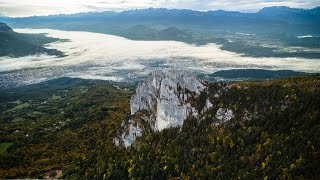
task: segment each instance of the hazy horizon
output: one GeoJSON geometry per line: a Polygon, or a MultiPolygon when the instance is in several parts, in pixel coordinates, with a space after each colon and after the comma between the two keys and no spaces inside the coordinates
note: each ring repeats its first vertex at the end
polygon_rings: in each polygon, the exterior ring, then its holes
{"type": "Polygon", "coordinates": [[[310,9],[319,6],[320,2],[319,0],[311,0],[307,1],[295,0],[254,0],[250,1],[242,0],[238,1],[232,0],[231,1],[225,0],[212,1],[206,0],[147,0],[140,1],[132,0],[127,0],[116,2],[109,0],[95,0],[91,1],[79,0],[67,0],[62,3],[61,2],[57,3],[53,0],[45,0],[41,1],[33,0],[16,1],[6,0],[0,0],[0,16],[7,17],[17,17],[40,16],[64,14],[72,14],[86,12],[118,11],[132,10],[137,9],[157,8],[180,9],[187,9],[199,11],[220,10],[246,12],[256,12],[265,7],[280,6],[286,6],[292,8],[310,9]]]}

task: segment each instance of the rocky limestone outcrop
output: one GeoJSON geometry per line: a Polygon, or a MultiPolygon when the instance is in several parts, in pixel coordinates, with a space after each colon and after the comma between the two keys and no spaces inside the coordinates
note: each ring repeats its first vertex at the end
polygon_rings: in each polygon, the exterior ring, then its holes
{"type": "Polygon", "coordinates": [[[119,145],[130,146],[135,139],[143,134],[143,128],[134,118],[138,112],[144,112],[140,119],[148,123],[153,131],[161,131],[164,129],[172,127],[181,127],[184,121],[189,117],[198,117],[200,113],[204,112],[206,108],[212,107],[212,104],[208,101],[205,107],[199,111],[197,108],[195,103],[198,97],[202,93],[206,93],[206,84],[188,72],[175,70],[170,70],[166,71],[154,71],[142,82],[138,85],[135,93],[132,97],[130,102],[131,108],[131,114],[132,118],[122,125],[122,132],[119,132],[119,136],[114,139],[114,144],[119,145]]]}
{"type": "Polygon", "coordinates": [[[115,137],[113,140],[114,144],[118,146],[122,145],[126,147],[129,147],[136,139],[138,137],[142,136],[142,130],[138,123],[134,123],[132,119],[130,119],[126,125],[123,121],[122,126],[122,128],[126,127],[124,132],[119,136],[121,137],[115,137]]]}
{"type": "MultiPolygon", "coordinates": [[[[150,130],[153,132],[158,132],[171,127],[181,127],[187,118],[194,118],[200,121],[206,118],[210,109],[214,108],[214,101],[228,91],[227,83],[217,82],[213,85],[208,84],[200,80],[188,72],[175,70],[168,70],[166,71],[154,71],[142,82],[138,84],[135,94],[131,98],[130,102],[131,110],[131,117],[123,122],[121,126],[118,130],[117,135],[114,139],[114,145],[129,147],[137,138],[143,135],[146,130],[150,130]]],[[[223,108],[219,108],[213,116],[216,116],[212,120],[218,125],[231,120],[234,116],[232,109],[223,108]]]]}
{"type": "Polygon", "coordinates": [[[192,98],[198,95],[206,89],[204,83],[188,73],[183,71],[170,70],[166,72],[158,71],[154,72],[146,78],[146,80],[139,84],[136,90],[136,94],[132,96],[130,104],[131,104],[131,114],[133,115],[139,111],[144,110],[150,113],[148,120],[152,127],[156,131],[160,131],[166,128],[173,127],[181,126],[186,118],[190,116],[197,116],[198,112],[192,104],[192,98]]]}
{"type": "Polygon", "coordinates": [[[231,109],[223,108],[219,108],[217,111],[215,116],[218,121],[218,122],[215,123],[217,124],[221,124],[231,120],[233,117],[234,119],[234,115],[232,110],[231,109]]]}

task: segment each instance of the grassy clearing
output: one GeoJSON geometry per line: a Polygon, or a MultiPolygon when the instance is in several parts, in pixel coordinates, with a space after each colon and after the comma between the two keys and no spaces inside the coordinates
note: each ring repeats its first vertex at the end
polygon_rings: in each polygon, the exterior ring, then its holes
{"type": "Polygon", "coordinates": [[[16,123],[14,122],[21,122],[25,120],[24,118],[20,117],[14,117],[12,121],[12,122],[16,123]]]}
{"type": "Polygon", "coordinates": [[[53,94],[52,96],[52,100],[58,100],[62,98],[60,95],[53,94]]]}
{"type": "Polygon", "coordinates": [[[9,147],[13,145],[13,143],[11,142],[3,142],[5,143],[0,143],[0,155],[6,152],[9,147]]]}
{"type": "Polygon", "coordinates": [[[25,108],[29,106],[29,104],[25,103],[21,104],[20,104],[9,110],[7,111],[15,111],[25,108]]]}

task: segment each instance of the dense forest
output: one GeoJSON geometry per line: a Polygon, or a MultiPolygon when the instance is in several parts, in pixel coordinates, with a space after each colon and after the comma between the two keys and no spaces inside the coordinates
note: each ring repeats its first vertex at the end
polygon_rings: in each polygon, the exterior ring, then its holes
{"type": "MultiPolygon", "coordinates": [[[[200,95],[199,98],[210,99],[214,104],[203,118],[197,119],[187,119],[182,127],[167,129],[160,132],[147,131],[129,148],[120,147],[113,145],[113,139],[122,121],[130,116],[130,107],[129,102],[134,90],[134,85],[116,84],[109,82],[63,78],[25,87],[0,90],[0,178],[43,178],[47,176],[70,179],[180,179],[287,179],[297,178],[306,179],[319,179],[320,169],[320,75],[315,75],[307,76],[293,77],[269,81],[249,82],[211,83],[208,95],[200,95]],[[232,109],[235,115],[233,119],[225,123],[218,123],[215,114],[219,108],[227,108],[232,109]],[[220,96],[214,96],[222,85],[227,91],[220,96]]],[[[198,103],[199,108],[205,104],[198,103]]]]}

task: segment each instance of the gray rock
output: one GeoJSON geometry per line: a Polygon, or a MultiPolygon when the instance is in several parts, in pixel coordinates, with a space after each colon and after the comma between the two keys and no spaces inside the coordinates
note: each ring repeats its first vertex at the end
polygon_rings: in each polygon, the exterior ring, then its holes
{"type": "MultiPolygon", "coordinates": [[[[145,112],[143,120],[149,123],[153,131],[161,131],[164,129],[174,127],[181,127],[186,119],[189,117],[198,117],[199,113],[193,103],[198,95],[202,92],[206,91],[207,88],[204,82],[203,82],[188,72],[175,70],[169,70],[164,72],[160,71],[156,71],[152,73],[142,82],[138,86],[135,93],[132,97],[130,102],[131,108],[131,115],[134,117],[137,112],[145,112]]],[[[119,139],[115,139],[114,142],[117,145],[122,144],[126,147],[130,146],[135,141],[136,137],[141,136],[143,132],[139,125],[133,125],[131,118],[125,126],[130,128],[123,128],[127,129],[119,135],[119,139]]],[[[208,100],[205,107],[206,110],[213,106],[208,100]]],[[[204,109],[200,112],[203,113],[204,109]]]]}
{"type": "Polygon", "coordinates": [[[156,71],[152,73],[147,77],[145,81],[138,85],[135,95],[133,95],[130,102],[131,106],[131,114],[134,115],[137,111],[144,110],[150,112],[151,116],[149,117],[149,121],[152,125],[153,130],[160,131],[166,128],[182,126],[184,120],[188,117],[192,116],[196,116],[199,114],[196,110],[191,104],[191,100],[193,96],[199,95],[201,91],[205,91],[206,87],[203,82],[202,82],[195,77],[188,73],[183,71],[171,70],[164,72],[160,71],[156,71]]]}
{"type": "Polygon", "coordinates": [[[221,124],[231,120],[231,119],[235,117],[232,110],[231,109],[223,108],[219,108],[216,113],[215,117],[219,120],[218,124],[221,124]]]}

